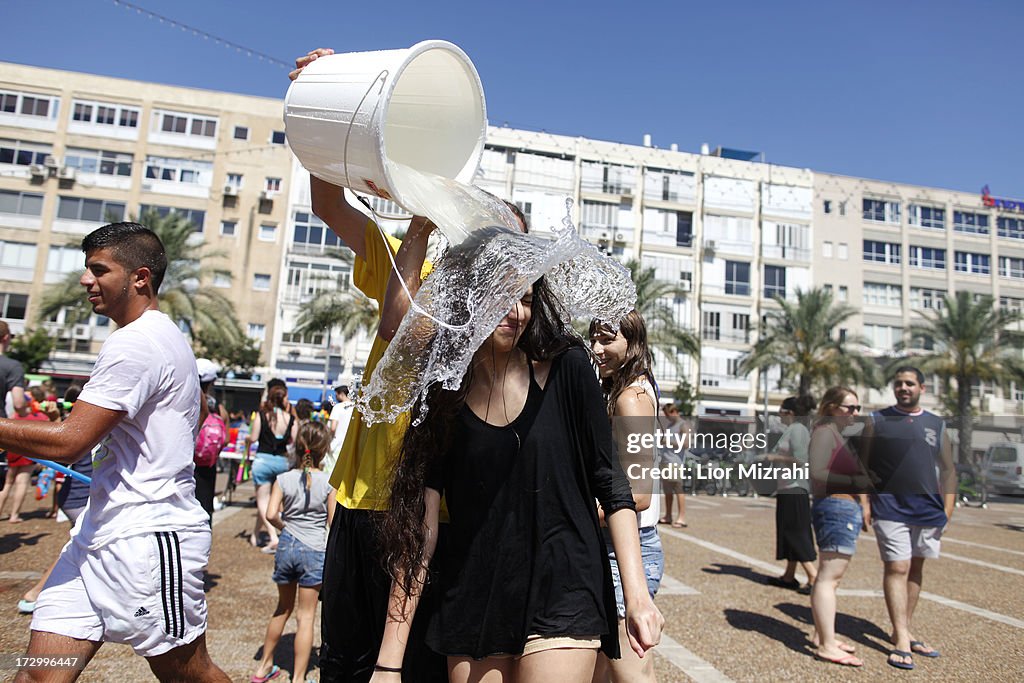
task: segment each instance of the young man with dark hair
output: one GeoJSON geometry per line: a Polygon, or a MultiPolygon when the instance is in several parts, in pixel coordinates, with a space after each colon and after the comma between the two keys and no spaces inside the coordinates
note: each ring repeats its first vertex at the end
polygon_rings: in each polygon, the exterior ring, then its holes
{"type": "Polygon", "coordinates": [[[80,280],[94,312],[110,317],[119,327],[103,344],[90,378],[66,421],[42,423],[0,420],[0,447],[19,449],[65,464],[73,463],[95,446],[90,501],[34,608],[28,657],[75,659],[75,668],[56,670],[21,669],[16,680],[73,681],[105,641],[129,644],[145,658],[160,681],[230,681],[210,660],[205,643],[206,611],[203,578],[212,540],[205,513],[195,498],[192,461],[201,401],[198,370],[190,347],[174,322],[158,310],[157,291],[167,264],[160,238],[138,223],[116,223],[101,227],[82,240],[86,269],[80,280]]]}
{"type": "Polygon", "coordinates": [[[903,669],[914,669],[913,654],[930,658],[939,657],[939,652],[914,636],[911,631],[911,621],[921,590],[925,558],[939,558],[940,538],[954,510],[956,482],[952,451],[943,419],[921,408],[919,402],[925,390],[923,373],[915,367],[903,366],[894,371],[892,385],[897,404],[874,413],[866,426],[865,455],[867,467],[877,485],[870,498],[870,512],[865,514],[865,525],[872,524],[884,566],[883,589],[893,629],[891,638],[894,648],[888,658],[889,665],[903,669]]]}
{"type": "Polygon", "coordinates": [[[27,403],[25,399],[24,378],[24,371],[21,363],[5,356],[7,350],[11,340],[10,328],[7,322],[0,320],[0,417],[6,417],[6,398],[9,391],[11,396],[13,409],[20,414],[25,410],[27,403]]]}

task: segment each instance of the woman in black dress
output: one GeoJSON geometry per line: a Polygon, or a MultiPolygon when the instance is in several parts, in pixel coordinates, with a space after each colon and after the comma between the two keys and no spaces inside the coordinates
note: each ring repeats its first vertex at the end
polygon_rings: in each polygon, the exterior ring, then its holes
{"type": "Polygon", "coordinates": [[[629,485],[615,457],[605,401],[582,342],[564,328],[558,305],[541,279],[528,289],[475,354],[458,391],[432,388],[425,421],[407,431],[396,470],[389,510],[381,529],[394,582],[387,625],[373,681],[397,681],[409,628],[434,549],[443,493],[450,522],[435,581],[438,604],[427,629],[427,644],[448,658],[450,680],[492,680],[590,682],[598,650],[618,657],[615,598],[594,499],[601,501],[619,562],[631,648],[641,655],[658,643],[664,621],[650,597],[641,563],[635,509],[629,485]]]}

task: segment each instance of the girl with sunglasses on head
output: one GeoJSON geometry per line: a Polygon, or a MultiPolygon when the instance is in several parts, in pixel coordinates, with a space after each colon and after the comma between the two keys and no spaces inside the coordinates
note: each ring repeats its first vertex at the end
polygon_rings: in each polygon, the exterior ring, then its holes
{"type": "Polygon", "coordinates": [[[854,648],[838,640],[835,633],[836,597],[838,586],[856,549],[856,542],[869,505],[867,491],[871,482],[859,458],[850,445],[844,432],[853,426],[860,411],[857,394],[850,388],[838,386],[829,389],[822,398],[818,410],[819,418],[812,434],[809,448],[811,483],[814,498],[812,519],[820,556],[817,576],[812,589],[811,600],[815,629],[816,656],[821,660],[845,666],[859,667],[864,663],[853,654],[854,648]]]}

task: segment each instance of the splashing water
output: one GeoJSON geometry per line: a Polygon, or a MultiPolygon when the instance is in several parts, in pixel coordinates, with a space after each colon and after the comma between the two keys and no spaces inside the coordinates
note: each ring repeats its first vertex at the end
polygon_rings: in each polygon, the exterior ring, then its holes
{"type": "MultiPolygon", "coordinates": [[[[636,291],[627,269],[578,236],[567,214],[572,200],[566,200],[567,216],[551,237],[522,233],[514,215],[503,202],[480,189],[402,167],[402,200],[405,208],[430,218],[444,234],[450,245],[419,290],[392,341],[356,401],[366,424],[395,420],[439,381],[445,389],[457,389],[476,351],[531,285],[542,276],[569,316],[597,318],[617,322],[634,307],[636,291]]],[[[413,416],[413,425],[423,421],[426,411],[424,400],[420,414],[413,416]]],[[[569,318],[561,322],[569,329],[569,318]]]]}

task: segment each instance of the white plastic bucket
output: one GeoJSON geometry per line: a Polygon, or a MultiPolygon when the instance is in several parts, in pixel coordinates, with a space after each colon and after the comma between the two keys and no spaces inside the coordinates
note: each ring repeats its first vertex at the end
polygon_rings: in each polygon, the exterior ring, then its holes
{"type": "Polygon", "coordinates": [[[478,73],[467,55],[458,47],[442,40],[423,41],[407,49],[338,54],[321,57],[308,65],[290,87],[285,98],[285,121],[288,143],[305,168],[314,175],[332,183],[402,203],[402,193],[389,172],[386,160],[469,184],[481,159],[486,131],[485,101],[478,73]]]}

